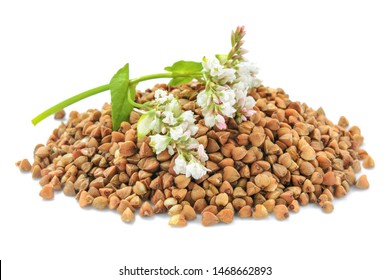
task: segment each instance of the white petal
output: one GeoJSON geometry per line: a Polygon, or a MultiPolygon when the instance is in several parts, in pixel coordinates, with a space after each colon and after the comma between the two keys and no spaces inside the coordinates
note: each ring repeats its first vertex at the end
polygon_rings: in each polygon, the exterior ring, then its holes
{"type": "Polygon", "coordinates": [[[165,116],[165,118],[161,120],[165,123],[170,125],[174,125],[178,122],[177,121],[174,116],[172,112],[168,111],[164,111],[166,112],[163,112],[163,116],[165,116]]]}
{"type": "Polygon", "coordinates": [[[171,140],[169,136],[157,134],[155,135],[150,136],[151,141],[150,142],[151,146],[155,148],[156,152],[156,154],[159,154],[164,151],[167,147],[170,141],[171,140]]]}
{"type": "MultiPolygon", "coordinates": [[[[186,174],[187,164],[187,163],[185,159],[182,155],[179,155],[175,160],[175,164],[173,168],[176,173],[179,174],[186,174]]],[[[187,177],[189,177],[188,175],[187,177]]]]}
{"type": "Polygon", "coordinates": [[[177,126],[172,128],[171,127],[170,132],[171,138],[176,141],[177,140],[181,137],[182,137],[184,132],[182,127],[181,126],[177,126]]]}
{"type": "Polygon", "coordinates": [[[211,128],[212,127],[215,125],[215,115],[207,113],[205,115],[204,113],[205,125],[211,128]]]}

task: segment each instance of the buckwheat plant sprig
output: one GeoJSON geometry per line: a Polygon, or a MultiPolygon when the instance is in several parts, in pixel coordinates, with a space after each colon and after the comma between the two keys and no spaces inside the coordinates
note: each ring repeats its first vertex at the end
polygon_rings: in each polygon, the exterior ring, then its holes
{"type": "Polygon", "coordinates": [[[174,171],[178,174],[184,174],[188,177],[192,176],[194,179],[198,179],[205,175],[209,170],[204,165],[208,158],[203,145],[198,143],[198,141],[193,137],[198,131],[192,111],[183,111],[177,99],[172,94],[160,89],[155,91],[155,100],[148,103],[148,106],[152,108],[149,111],[135,110],[143,114],[137,124],[137,134],[140,139],[151,133],[155,135],[150,136],[150,144],[157,155],[166,150],[170,155],[174,155],[176,150],[178,155],[175,160],[174,171]]]}
{"type": "Polygon", "coordinates": [[[243,56],[247,51],[241,48],[244,42],[245,31],[243,27],[238,27],[231,37],[232,48],[228,55],[216,55],[216,58],[209,59],[204,58],[202,63],[203,69],[203,78],[206,84],[205,89],[197,95],[197,102],[202,108],[202,113],[205,119],[205,124],[210,127],[216,126],[221,130],[227,128],[225,117],[230,118],[235,118],[238,123],[246,119],[255,113],[254,109],[255,101],[248,93],[248,88],[258,87],[262,82],[255,77],[259,70],[253,63],[247,62],[243,56]]]}
{"type": "Polygon", "coordinates": [[[256,77],[258,70],[254,64],[247,62],[243,56],[247,52],[243,47],[245,32],[244,27],[239,27],[232,33],[231,40],[232,47],[228,55],[218,55],[211,59],[204,58],[201,62],[187,61],[181,60],[165,68],[166,72],[147,75],[136,78],[130,79],[128,63],[116,72],[108,84],[97,87],[81,93],[63,101],[43,112],[32,120],[34,126],[47,117],[70,105],[95,94],[109,90],[111,94],[112,124],[114,130],[118,130],[122,122],[128,121],[131,112],[135,107],[143,114],[138,124],[138,136],[143,137],[152,132],[151,143],[157,154],[166,149],[172,154],[176,150],[178,155],[175,161],[174,171],[199,179],[208,171],[203,164],[208,158],[203,147],[192,137],[196,132],[192,112],[183,112],[177,101],[173,96],[160,92],[156,93],[156,100],[141,104],[136,102],[136,88],[140,82],[161,78],[170,78],[168,86],[178,86],[196,80],[205,84],[205,90],[199,93],[197,97],[197,103],[201,107],[205,122],[208,127],[216,126],[220,129],[227,129],[226,118],[235,118],[238,123],[246,119],[256,112],[253,109],[255,102],[253,98],[248,95],[248,89],[258,87],[261,83],[256,77]]]}

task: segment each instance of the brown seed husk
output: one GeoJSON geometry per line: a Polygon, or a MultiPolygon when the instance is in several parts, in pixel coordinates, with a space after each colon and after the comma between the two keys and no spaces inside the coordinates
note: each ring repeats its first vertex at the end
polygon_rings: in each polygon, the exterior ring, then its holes
{"type": "Polygon", "coordinates": [[[252,208],[248,205],[247,205],[243,207],[239,210],[238,214],[240,218],[247,218],[252,217],[252,208]]]}
{"type": "Polygon", "coordinates": [[[173,215],[169,221],[169,225],[177,227],[183,227],[187,225],[187,222],[184,216],[185,215],[179,214],[175,214],[177,215],[173,215]]]}
{"type": "Polygon", "coordinates": [[[322,209],[324,213],[329,213],[333,212],[334,208],[333,203],[329,201],[327,201],[322,205],[322,209]]]}
{"type": "Polygon", "coordinates": [[[240,174],[239,173],[235,168],[231,166],[228,166],[224,168],[223,173],[223,178],[224,182],[225,180],[229,182],[230,183],[235,182],[240,178],[240,174]]]}
{"type": "Polygon", "coordinates": [[[207,226],[211,226],[216,224],[219,223],[219,219],[216,215],[211,212],[207,211],[206,211],[202,213],[202,222],[201,220],[202,225],[207,226]]]}
{"type": "Polygon", "coordinates": [[[41,171],[41,167],[38,165],[36,165],[32,167],[32,178],[34,179],[38,179],[42,177],[41,171]]]}
{"type": "Polygon", "coordinates": [[[153,208],[149,202],[145,201],[142,205],[140,209],[140,216],[145,217],[150,217],[154,215],[154,211],[153,208]]]}
{"type": "Polygon", "coordinates": [[[368,156],[364,158],[363,163],[363,167],[367,169],[372,168],[376,165],[375,164],[374,159],[370,156],[368,154],[368,156]]]}
{"type": "Polygon", "coordinates": [[[183,216],[184,214],[185,219],[189,221],[191,220],[195,220],[197,216],[195,211],[194,208],[189,205],[184,205],[183,209],[181,213],[183,216]]]}
{"type": "Polygon", "coordinates": [[[283,204],[279,204],[274,207],[273,212],[275,216],[276,219],[280,220],[284,220],[288,218],[289,216],[288,208],[284,205],[283,204]]]}
{"type": "Polygon", "coordinates": [[[349,121],[348,120],[345,116],[341,116],[338,122],[338,125],[345,128],[346,127],[349,125],[349,121]]]}
{"type": "Polygon", "coordinates": [[[268,217],[268,212],[267,208],[263,205],[257,204],[253,212],[253,218],[258,219],[262,219],[268,217]]]}
{"type": "Polygon", "coordinates": [[[42,198],[46,200],[50,200],[54,198],[54,190],[52,185],[50,184],[46,184],[48,185],[43,186],[39,194],[42,198]]]}
{"type": "Polygon", "coordinates": [[[122,221],[126,223],[130,223],[134,221],[135,220],[135,216],[133,212],[130,208],[127,207],[123,212],[121,215],[121,217],[122,221]]]}
{"type": "Polygon", "coordinates": [[[19,166],[20,171],[24,172],[28,172],[31,171],[32,167],[30,163],[27,159],[25,159],[21,160],[17,165],[19,166]]]}
{"type": "Polygon", "coordinates": [[[223,207],[227,205],[229,201],[229,196],[225,193],[221,193],[216,196],[216,200],[215,202],[217,206],[219,206],[223,207]]]}
{"type": "Polygon", "coordinates": [[[83,190],[80,195],[79,198],[79,203],[80,207],[84,208],[85,207],[91,205],[94,199],[88,192],[83,190]]]}
{"type": "Polygon", "coordinates": [[[196,218],[196,213],[202,213],[202,221],[207,225],[229,220],[237,212],[240,217],[258,217],[274,211],[276,218],[285,219],[290,211],[297,212],[300,206],[314,203],[328,211],[331,200],[345,196],[354,183],[358,188],[369,188],[367,177],[361,176],[357,181],[355,173],[360,172],[362,160],[364,168],[372,168],[376,164],[368,152],[360,148],[364,139],[358,126],[348,128],[348,120],[341,116],[337,126],[328,120],[322,108],[315,110],[300,102],[292,102],[283,90],[264,87],[249,90],[256,102],[253,115],[242,123],[227,118],[227,129],[222,131],[215,127],[206,128],[201,110],[195,103],[197,93],[204,89],[204,85],[195,83],[174,87],[159,85],[149,91],[137,93],[137,102],[152,101],[156,89],[160,88],[168,90],[177,97],[184,110],[193,110],[198,130],[195,137],[206,149],[209,159],[205,164],[211,171],[197,181],[182,174],[176,174],[173,168],[177,153],[172,155],[166,150],[157,155],[153,151],[149,137],[137,140],[137,122],[142,114],[131,112],[128,122],[122,122],[118,131],[112,131],[111,106],[106,103],[101,110],[90,110],[84,113],[71,112],[67,121],[54,130],[45,145],[40,144],[35,147],[32,167],[22,160],[16,165],[21,169],[32,170],[32,178],[40,178],[40,184],[44,187],[49,184],[56,190],[63,190],[66,195],[76,196],[82,208],[91,205],[98,208],[108,207],[128,216],[139,207],[141,216],[150,216],[156,213],[168,213],[174,216],[173,222],[178,225],[196,218]]]}
{"type": "Polygon", "coordinates": [[[65,112],[66,111],[62,109],[62,110],[59,111],[54,114],[54,119],[59,120],[64,118],[66,114],[65,112]]]}
{"type": "Polygon", "coordinates": [[[217,214],[218,220],[226,224],[228,224],[232,223],[234,215],[234,211],[231,209],[223,209],[217,214]]]}
{"type": "Polygon", "coordinates": [[[369,187],[369,181],[368,183],[367,175],[361,175],[358,179],[356,183],[356,187],[360,189],[368,189],[369,187]]]}

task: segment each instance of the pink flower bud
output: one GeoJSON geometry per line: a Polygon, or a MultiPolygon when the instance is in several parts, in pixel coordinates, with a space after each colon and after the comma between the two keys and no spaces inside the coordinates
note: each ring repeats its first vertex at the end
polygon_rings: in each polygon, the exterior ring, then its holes
{"type": "Polygon", "coordinates": [[[222,130],[226,129],[227,127],[226,122],[225,124],[225,120],[222,115],[218,114],[215,119],[216,120],[216,124],[217,128],[221,129],[222,130]]]}

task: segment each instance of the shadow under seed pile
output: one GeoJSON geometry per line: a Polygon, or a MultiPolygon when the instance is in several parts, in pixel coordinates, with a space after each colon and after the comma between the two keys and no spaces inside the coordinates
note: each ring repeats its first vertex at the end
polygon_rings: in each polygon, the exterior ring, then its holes
{"type": "Polygon", "coordinates": [[[272,89],[261,86],[250,93],[256,100],[255,113],[248,121],[238,124],[232,119],[228,119],[228,129],[223,131],[206,127],[195,101],[196,95],[204,87],[196,82],[176,88],[158,85],[144,93],[138,93],[138,102],[142,103],[153,99],[154,91],[160,88],[171,92],[177,97],[183,109],[194,111],[199,129],[195,139],[206,148],[209,160],[205,163],[210,172],[197,181],[174,173],[173,166],[175,157],[165,151],[156,156],[149,144],[149,136],[137,141],[136,125],[140,115],[132,111],[129,122],[123,122],[118,132],[112,130],[110,105],[104,105],[102,110],[90,110],[84,113],[71,112],[68,121],[54,130],[46,145],[39,145],[35,148],[33,165],[26,160],[17,163],[22,171],[32,171],[33,178],[40,178],[41,189],[40,194],[44,199],[53,199],[55,191],[61,190],[67,195],[76,197],[81,207],[92,206],[97,209],[109,208],[118,212],[124,222],[132,222],[138,209],[141,216],[148,217],[158,213],[168,213],[171,217],[169,224],[173,226],[183,226],[201,214],[201,223],[206,226],[221,223],[231,223],[234,217],[262,219],[273,213],[277,220],[286,220],[291,212],[298,212],[301,206],[313,203],[318,204],[326,214],[333,211],[332,199],[346,196],[352,186],[367,190],[369,184],[365,175],[356,180],[355,174],[361,171],[361,159],[365,168],[374,167],[374,161],[361,146],[363,142],[359,127],[354,126],[347,129],[349,124],[345,117],[341,117],[337,126],[327,119],[322,109],[314,110],[298,102],[292,102],[281,89],[272,89]]]}

